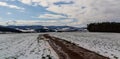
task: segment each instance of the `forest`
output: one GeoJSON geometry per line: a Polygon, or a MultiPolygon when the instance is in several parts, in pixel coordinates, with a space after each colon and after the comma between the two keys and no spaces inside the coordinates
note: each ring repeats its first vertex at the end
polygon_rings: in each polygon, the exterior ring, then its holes
{"type": "Polygon", "coordinates": [[[87,25],[87,30],[91,32],[113,32],[120,33],[120,23],[114,22],[103,22],[101,23],[91,23],[87,25]]]}

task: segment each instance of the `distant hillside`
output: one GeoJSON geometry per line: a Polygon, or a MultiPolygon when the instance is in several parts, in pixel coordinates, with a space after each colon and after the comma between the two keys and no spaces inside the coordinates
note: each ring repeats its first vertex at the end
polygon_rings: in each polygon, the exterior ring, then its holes
{"type": "Polygon", "coordinates": [[[33,25],[29,26],[6,26],[10,28],[21,29],[25,30],[32,29],[41,29],[45,27],[51,29],[58,29],[69,28],[73,29],[76,28],[77,30],[77,27],[65,26],[46,26],[36,25],[33,25]]]}
{"type": "Polygon", "coordinates": [[[6,27],[17,29],[27,30],[32,29],[36,29],[43,28],[43,26],[39,25],[34,25],[30,26],[8,26],[6,27]]]}
{"type": "Polygon", "coordinates": [[[94,23],[88,24],[87,29],[91,32],[116,32],[120,33],[120,23],[112,22],[104,22],[102,23],[94,23]]]}
{"type": "Polygon", "coordinates": [[[21,33],[21,31],[11,28],[6,27],[4,26],[0,26],[0,32],[10,32],[21,33]]]}
{"type": "Polygon", "coordinates": [[[68,26],[44,26],[38,25],[34,25],[32,26],[7,26],[7,27],[16,29],[27,32],[27,31],[30,32],[30,31],[35,32],[70,32],[77,31],[81,31],[81,28],[74,27],[68,26]]]}

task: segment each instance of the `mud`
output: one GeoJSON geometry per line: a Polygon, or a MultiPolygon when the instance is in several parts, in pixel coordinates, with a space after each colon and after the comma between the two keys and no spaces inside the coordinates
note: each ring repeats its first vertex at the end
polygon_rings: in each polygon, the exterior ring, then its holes
{"type": "MultiPolygon", "coordinates": [[[[58,38],[53,36],[51,36],[48,34],[43,34],[42,37],[42,39],[46,40],[55,51],[57,53],[59,57],[59,59],[110,59],[107,57],[103,56],[96,53],[83,48],[75,44],[70,42],[63,39],[58,38]]],[[[38,38],[42,36],[40,34],[40,36],[38,38]]]]}

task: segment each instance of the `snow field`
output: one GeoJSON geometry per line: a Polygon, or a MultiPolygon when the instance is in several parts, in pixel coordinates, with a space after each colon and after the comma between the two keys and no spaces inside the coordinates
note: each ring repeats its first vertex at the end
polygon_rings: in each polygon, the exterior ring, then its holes
{"type": "Polygon", "coordinates": [[[0,59],[46,59],[50,58],[54,59],[58,59],[57,55],[53,49],[49,46],[48,42],[47,42],[43,40],[38,40],[37,38],[39,34],[35,33],[31,34],[33,33],[29,34],[0,34],[0,59]]]}
{"type": "Polygon", "coordinates": [[[53,36],[58,37],[64,39],[73,43],[75,43],[81,47],[85,48],[91,51],[93,51],[100,54],[108,57],[112,59],[120,59],[120,34],[118,33],[96,33],[82,32],[65,32],[67,33],[64,32],[62,33],[50,33],[52,37],[53,36]]]}

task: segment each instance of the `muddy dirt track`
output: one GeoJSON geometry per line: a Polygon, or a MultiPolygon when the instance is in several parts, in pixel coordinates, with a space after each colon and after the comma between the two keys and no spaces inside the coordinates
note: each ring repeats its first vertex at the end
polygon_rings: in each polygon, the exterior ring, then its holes
{"type": "MultiPolygon", "coordinates": [[[[103,56],[96,53],[83,48],[78,46],[78,45],[75,44],[65,40],[52,36],[51,36],[48,34],[43,34],[42,36],[44,37],[44,41],[45,39],[55,51],[58,55],[59,57],[59,59],[110,59],[108,58],[103,56]]],[[[40,37],[41,35],[38,36],[40,37]]],[[[38,40],[39,39],[41,38],[38,38],[38,40]]]]}

